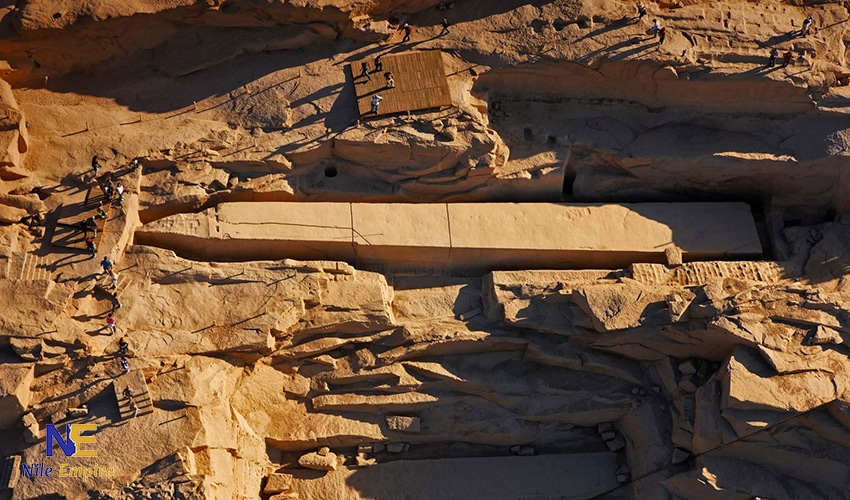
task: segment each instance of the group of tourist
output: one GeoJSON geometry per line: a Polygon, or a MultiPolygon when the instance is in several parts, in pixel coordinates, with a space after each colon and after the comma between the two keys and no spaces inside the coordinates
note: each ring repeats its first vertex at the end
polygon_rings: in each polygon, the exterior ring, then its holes
{"type": "MultiPolygon", "coordinates": [[[[100,263],[102,270],[100,277],[105,276],[111,286],[111,294],[113,302],[112,309],[107,315],[105,322],[110,335],[114,335],[117,331],[116,310],[122,307],[118,293],[118,275],[109,256],[104,256],[100,263]]],[[[125,187],[119,182],[115,184],[111,171],[108,175],[100,176],[101,166],[98,157],[94,156],[91,162],[93,174],[93,179],[96,179],[104,195],[104,201],[122,204],[125,187]]],[[[97,249],[93,239],[97,237],[97,219],[107,219],[107,213],[102,202],[99,202],[97,215],[91,216],[80,223],[80,229],[86,232],[86,247],[93,257],[96,255],[97,249]]],[[[116,356],[120,356],[119,363],[123,374],[129,373],[130,369],[127,357],[129,344],[123,336],[119,341],[116,356]]],[[[124,393],[133,412],[133,417],[137,416],[140,410],[133,398],[133,390],[126,386],[124,393]]],[[[139,158],[134,158],[130,165],[132,171],[137,170],[141,165],[139,158]]]]}
{"type": "MultiPolygon", "coordinates": [[[[137,416],[140,410],[134,399],[134,393],[132,389],[128,386],[124,388],[123,394],[128,401],[128,404],[131,408],[133,412],[133,417],[137,416]]],[[[126,362],[126,358],[122,358],[122,364],[126,362]]]]}
{"type": "MultiPolygon", "coordinates": [[[[121,182],[115,183],[113,179],[113,172],[100,176],[101,165],[97,156],[92,156],[91,166],[93,174],[92,178],[97,180],[98,184],[104,195],[104,201],[113,203],[117,202],[120,207],[123,202],[123,195],[126,189],[121,182]]],[[[98,211],[97,215],[89,217],[82,221],[78,225],[80,229],[85,235],[85,243],[86,251],[90,253],[93,259],[97,252],[97,247],[95,241],[97,237],[98,224],[96,219],[107,219],[107,213],[101,200],[98,206],[98,211]]],[[[131,161],[131,169],[135,170],[140,167],[140,163],[137,157],[131,161]]]]}
{"type": "MultiPolygon", "coordinates": [[[[804,20],[801,28],[797,36],[806,37],[810,34],[813,23],[813,17],[809,14],[804,20]]],[[[767,67],[774,67],[776,63],[776,59],[780,53],[777,48],[774,47],[770,50],[767,67]]],[[[791,62],[793,58],[793,54],[791,50],[789,50],[782,54],[783,63],[783,67],[787,67],[791,62]]]]}
{"type": "MultiPolygon", "coordinates": [[[[658,45],[663,44],[666,36],[666,28],[662,27],[658,19],[652,19],[653,24],[650,29],[654,36],[659,38],[658,45]]],[[[798,36],[807,37],[811,32],[814,20],[812,15],[808,15],[802,23],[801,29],[797,33],[798,36]]],[[[767,67],[775,67],[776,60],[779,55],[779,50],[775,47],[770,50],[767,67]]],[[[647,13],[646,6],[639,0],[636,5],[637,11],[637,21],[641,21],[647,13]]],[[[791,62],[793,58],[793,52],[789,50],[782,54],[783,63],[783,67],[787,67],[791,62]]]]}
{"type": "MultiPolygon", "coordinates": [[[[112,291],[113,305],[112,310],[107,314],[106,321],[106,327],[109,331],[111,336],[117,332],[117,322],[114,314],[121,305],[118,294],[117,285],[118,274],[114,269],[113,262],[105,255],[101,262],[103,272],[112,284],[112,291]]],[[[129,372],[129,363],[126,356],[129,345],[123,336],[119,342],[119,346],[117,355],[121,356],[120,363],[124,374],[129,372]]]]}
{"type": "MultiPolygon", "coordinates": [[[[395,81],[395,77],[391,71],[383,72],[383,64],[381,60],[381,54],[375,58],[374,64],[375,68],[374,73],[378,73],[382,72],[386,83],[385,88],[390,89],[396,88],[395,81]]],[[[411,25],[405,22],[396,29],[399,31],[404,31],[404,36],[400,43],[406,43],[410,40],[413,29],[411,25]]],[[[370,113],[378,114],[381,102],[384,98],[378,94],[374,94],[370,100],[371,108],[370,113]]],[[[442,28],[438,36],[441,36],[452,33],[449,28],[450,24],[448,20],[444,17],[440,24],[442,28]]],[[[364,77],[369,81],[371,81],[370,71],[367,62],[361,62],[361,72],[359,76],[364,77]]],[[[446,9],[446,3],[441,3],[438,7],[442,12],[446,9]]]]}
{"type": "MultiPolygon", "coordinates": [[[[374,59],[374,71],[370,72],[368,63],[364,61],[361,64],[361,71],[360,76],[364,77],[369,81],[371,81],[370,73],[378,73],[383,71],[383,62],[381,59],[381,54],[374,59]]],[[[385,88],[392,89],[396,87],[394,74],[390,71],[385,71],[383,74],[386,83],[385,88]]],[[[371,99],[371,112],[377,114],[380,103],[384,98],[376,93],[371,99]]]]}
{"type": "MultiPolygon", "coordinates": [[[[94,178],[96,178],[107,202],[108,201],[113,201],[113,197],[115,197],[119,203],[123,202],[124,187],[120,182],[116,185],[113,180],[113,173],[109,172],[103,179],[98,179],[100,169],[100,165],[97,156],[92,157],[92,167],[94,174],[94,178]]],[[[135,159],[132,165],[136,168],[139,160],[135,159]]]]}

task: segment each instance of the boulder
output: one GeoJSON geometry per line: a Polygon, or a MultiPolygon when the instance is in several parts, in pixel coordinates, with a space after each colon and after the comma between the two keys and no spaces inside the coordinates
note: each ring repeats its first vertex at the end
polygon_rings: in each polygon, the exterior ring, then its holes
{"type": "Polygon", "coordinates": [[[386,446],[386,450],[391,453],[400,453],[404,451],[404,447],[405,443],[388,443],[386,446]]]}
{"type": "Polygon", "coordinates": [[[601,333],[643,326],[650,326],[667,324],[669,316],[666,310],[666,290],[661,287],[646,287],[632,280],[628,282],[618,284],[586,286],[576,290],[573,294],[574,300],[585,313],[590,317],[594,329],[601,333]]]}
{"type": "Polygon", "coordinates": [[[624,439],[622,436],[618,436],[610,441],[606,441],[606,445],[610,451],[614,452],[625,448],[626,444],[624,439]]]}
{"type": "Polygon", "coordinates": [[[35,416],[31,413],[27,413],[22,417],[22,422],[24,426],[24,440],[28,443],[37,443],[40,439],[40,431],[39,424],[35,416]]]}
{"type": "Polygon", "coordinates": [[[691,375],[696,373],[696,368],[692,361],[686,361],[679,364],[678,368],[680,372],[684,375],[691,375]]]}
{"type": "Polygon", "coordinates": [[[386,419],[387,425],[390,430],[406,432],[417,433],[421,431],[420,419],[418,417],[400,416],[387,416],[386,419]]]}
{"type": "Polygon", "coordinates": [[[33,381],[35,364],[30,363],[9,363],[0,365],[0,430],[14,427],[20,420],[29,405],[31,395],[30,386],[33,381]]]}
{"type": "Polygon", "coordinates": [[[263,490],[263,493],[269,494],[287,491],[291,489],[292,481],[292,475],[280,473],[272,473],[267,478],[266,484],[263,490]]]}
{"type": "Polygon", "coordinates": [[[84,405],[76,408],[69,408],[67,412],[68,417],[73,418],[83,417],[88,415],[88,408],[84,405]]]}
{"type": "Polygon", "coordinates": [[[10,344],[13,351],[19,356],[26,361],[37,361],[42,359],[42,352],[44,345],[40,339],[34,338],[28,338],[10,337],[10,344]]]}
{"type": "Polygon", "coordinates": [[[669,311],[671,323],[676,323],[685,322],[689,319],[687,312],[689,307],[695,298],[695,294],[686,290],[675,292],[667,295],[666,300],[669,311]]]}
{"type": "Polygon", "coordinates": [[[683,265],[683,259],[682,250],[677,247],[671,247],[664,250],[665,262],[668,267],[677,267],[683,265]]]}
{"type": "Polygon", "coordinates": [[[334,452],[329,452],[325,455],[321,455],[317,452],[312,452],[301,456],[298,461],[299,465],[305,468],[317,470],[332,471],[337,470],[339,464],[337,456],[334,452]]]}
{"type": "Polygon", "coordinates": [[[21,221],[25,217],[30,214],[24,209],[0,204],[0,223],[13,224],[21,221]]]}

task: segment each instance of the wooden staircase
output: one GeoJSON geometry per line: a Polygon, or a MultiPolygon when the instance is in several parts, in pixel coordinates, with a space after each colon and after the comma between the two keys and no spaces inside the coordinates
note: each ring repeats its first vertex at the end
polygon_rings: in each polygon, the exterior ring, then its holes
{"type": "Polygon", "coordinates": [[[133,418],[133,409],[129,399],[124,394],[124,390],[127,386],[132,390],[133,394],[132,398],[140,410],[137,417],[141,417],[153,413],[154,408],[144,376],[141,370],[131,370],[130,372],[118,376],[113,383],[113,386],[118,404],[119,412],[122,419],[133,418]]]}

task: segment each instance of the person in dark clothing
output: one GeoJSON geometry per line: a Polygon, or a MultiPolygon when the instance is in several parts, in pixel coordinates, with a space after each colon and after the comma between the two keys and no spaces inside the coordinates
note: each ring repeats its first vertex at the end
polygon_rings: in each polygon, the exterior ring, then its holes
{"type": "Polygon", "coordinates": [[[778,51],[776,48],[772,48],[770,52],[768,64],[768,67],[774,67],[775,65],[776,59],[778,56],[778,51]]]}
{"type": "Polygon", "coordinates": [[[810,33],[811,27],[813,23],[813,18],[810,14],[803,22],[801,32],[800,30],[800,35],[804,37],[808,36],[810,33]]]}
{"type": "Polygon", "coordinates": [[[659,45],[663,44],[665,40],[666,36],[666,27],[662,27],[658,30],[659,40],[659,45]]]}
{"type": "Polygon", "coordinates": [[[362,62],[361,65],[361,72],[360,76],[365,76],[368,81],[372,81],[368,70],[368,66],[366,62],[362,62]]]}
{"type": "Polygon", "coordinates": [[[85,241],[87,250],[91,253],[92,259],[96,254],[96,246],[92,237],[90,236],[88,237],[87,237],[85,241]]]}
{"type": "Polygon", "coordinates": [[[783,62],[783,67],[787,67],[791,61],[793,57],[793,55],[791,51],[787,51],[787,52],[783,54],[783,58],[784,64],[783,62]]]}
{"type": "Polygon", "coordinates": [[[97,229],[98,227],[97,222],[94,216],[90,216],[80,223],[79,225],[82,231],[84,231],[87,237],[89,231],[93,232],[93,237],[96,238],[97,236],[97,229]]]}
{"type": "Polygon", "coordinates": [[[407,23],[405,23],[402,27],[405,33],[405,35],[401,43],[405,43],[409,41],[410,41],[411,36],[412,32],[412,27],[407,23]]]}
{"type": "Polygon", "coordinates": [[[637,3],[638,20],[640,21],[647,13],[646,7],[640,2],[637,3]]]}
{"type": "Polygon", "coordinates": [[[383,63],[380,55],[375,58],[374,64],[376,73],[377,72],[379,72],[383,71],[383,63]]]}
{"type": "Polygon", "coordinates": [[[448,34],[450,33],[449,26],[450,25],[446,18],[444,18],[441,23],[442,29],[439,35],[437,36],[443,36],[444,34],[448,34]]]}

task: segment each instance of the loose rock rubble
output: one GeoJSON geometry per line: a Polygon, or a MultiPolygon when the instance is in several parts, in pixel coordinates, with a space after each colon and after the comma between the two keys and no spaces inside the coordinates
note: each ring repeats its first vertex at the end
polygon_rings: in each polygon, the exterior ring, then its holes
{"type": "MultiPolygon", "coordinates": [[[[634,2],[611,0],[523,2],[409,2],[91,1],[20,0],[0,11],[0,498],[364,499],[369,498],[848,498],[850,451],[850,216],[846,161],[850,135],[850,71],[845,52],[847,4],[832,2],[646,2],[650,15],[637,20],[634,2]],[[597,241],[649,241],[648,234],[626,234],[628,216],[656,227],[654,249],[617,254],[615,266],[553,261],[544,251],[510,241],[487,267],[474,254],[463,269],[446,267],[461,235],[441,226],[445,244],[417,218],[402,229],[385,220],[366,219],[403,240],[390,248],[406,266],[356,264],[384,234],[350,234],[330,242],[356,255],[346,263],[305,237],[311,257],[258,260],[239,247],[218,261],[196,257],[239,246],[239,227],[225,228],[218,241],[184,238],[219,224],[228,206],[240,205],[257,218],[244,221],[264,237],[280,230],[264,208],[273,202],[337,204],[429,202],[430,209],[468,202],[485,218],[488,203],[588,203],[558,216],[564,225],[604,203],[676,204],[687,201],[735,203],[753,215],[753,251],[701,254],[644,210],[583,230],[605,236],[597,241]],[[354,68],[381,53],[439,50],[453,106],[386,116],[359,115],[354,68]],[[75,449],[97,451],[97,457],[66,457],[49,425],[67,437],[65,424],[97,426],[75,449]],[[113,469],[110,475],[25,477],[39,463],[58,469],[60,462],[113,469]],[[152,228],[168,225],[172,245],[146,246],[152,228]],[[793,53],[788,67],[766,65],[770,48],[793,53]],[[647,32],[653,17],[669,30],[663,44],[647,32]],[[107,180],[121,184],[122,197],[105,198],[107,180]],[[414,26],[412,44],[401,41],[405,21],[414,26]],[[811,35],[799,34],[807,14],[815,18],[811,35]],[[446,259],[416,260],[439,246],[446,259]],[[109,313],[117,319],[115,334],[105,324],[109,313]],[[196,256],[168,250],[196,246],[196,256]],[[107,278],[105,256],[118,276],[107,278]]],[[[321,229],[355,232],[352,209],[342,209],[342,225],[321,229]]],[[[730,226],[692,234],[709,243],[730,226]]],[[[556,248],[569,237],[539,231],[556,248]]],[[[496,222],[504,233],[510,225],[510,206],[496,222]]]]}

